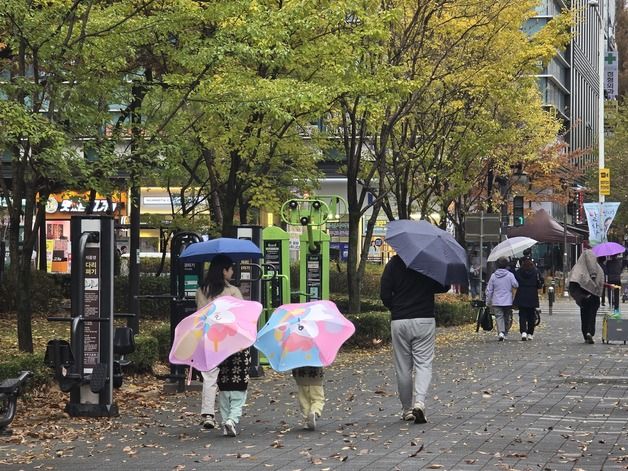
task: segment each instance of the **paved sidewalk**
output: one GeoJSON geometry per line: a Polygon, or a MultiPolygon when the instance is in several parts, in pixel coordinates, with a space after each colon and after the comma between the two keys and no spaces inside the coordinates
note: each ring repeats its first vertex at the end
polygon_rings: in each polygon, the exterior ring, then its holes
{"type": "MultiPolygon", "coordinates": [[[[164,397],[159,410],[147,410],[140,416],[123,415],[118,419],[125,427],[112,427],[99,442],[82,437],[70,443],[47,443],[51,450],[47,459],[39,459],[28,465],[5,465],[2,470],[35,469],[74,470],[108,469],[169,470],[408,470],[431,469],[458,470],[605,470],[628,469],[628,346],[621,343],[603,344],[600,340],[602,319],[599,315],[596,345],[584,345],[580,330],[578,309],[573,302],[560,299],[550,317],[544,305],[541,325],[531,342],[521,342],[516,331],[507,342],[497,342],[494,333],[477,333],[470,327],[438,330],[439,342],[427,410],[428,425],[417,425],[399,420],[400,406],[397,397],[390,349],[343,354],[326,375],[327,406],[316,432],[302,430],[296,410],[295,386],[290,376],[272,373],[252,383],[241,435],[234,439],[224,437],[217,431],[203,431],[198,423],[199,393],[164,397]]],[[[9,444],[0,437],[0,459],[23,448],[24,453],[36,453],[37,444],[9,444]]]]}

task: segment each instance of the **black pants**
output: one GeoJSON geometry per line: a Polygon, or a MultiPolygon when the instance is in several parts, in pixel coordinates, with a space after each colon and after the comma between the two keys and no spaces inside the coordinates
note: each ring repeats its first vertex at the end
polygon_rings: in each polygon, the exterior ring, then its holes
{"type": "Polygon", "coordinates": [[[589,333],[593,336],[595,335],[596,314],[600,305],[600,297],[592,295],[585,299],[584,299],[580,307],[582,335],[586,341],[586,334],[589,333]]]}
{"type": "MultiPolygon", "coordinates": [[[[609,301],[609,305],[613,304],[612,305],[613,309],[618,310],[619,310],[620,288],[610,289],[612,288],[606,288],[608,289],[609,301]]],[[[618,286],[621,286],[620,282],[616,281],[612,282],[612,283],[618,286]]]]}
{"type": "Polygon", "coordinates": [[[536,319],[535,308],[531,307],[519,307],[519,319],[520,333],[525,333],[529,335],[533,335],[534,333],[535,323],[536,319]]]}

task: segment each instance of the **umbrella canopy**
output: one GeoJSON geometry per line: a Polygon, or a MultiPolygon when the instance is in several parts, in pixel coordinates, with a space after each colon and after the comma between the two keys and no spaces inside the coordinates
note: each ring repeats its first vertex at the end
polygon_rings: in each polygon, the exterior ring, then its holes
{"type": "Polygon", "coordinates": [[[273,369],[277,371],[284,371],[305,366],[327,366],[333,362],[340,347],[355,331],[354,325],[340,313],[335,304],[330,301],[312,301],[314,302],[282,305],[274,311],[266,325],[259,332],[255,347],[266,355],[273,369]]]}
{"type": "Polygon", "coordinates": [[[467,255],[463,247],[459,245],[452,235],[426,221],[397,220],[387,223],[386,242],[391,245],[404,262],[407,267],[425,275],[444,285],[455,283],[468,284],[468,268],[467,255]]]}
{"type": "Polygon", "coordinates": [[[226,358],[237,352],[249,347],[254,343],[257,332],[257,322],[262,310],[262,305],[258,302],[242,300],[231,296],[224,296],[218,298],[181,321],[175,328],[175,335],[169,357],[170,363],[190,365],[201,371],[208,371],[222,363],[226,358]]]}
{"type": "Polygon", "coordinates": [[[262,257],[261,250],[254,243],[247,239],[223,238],[217,238],[212,240],[189,244],[183,251],[179,257],[180,260],[186,262],[202,262],[211,261],[216,255],[221,254],[229,256],[232,260],[237,261],[251,259],[258,259],[262,257]]]}
{"type": "Polygon", "coordinates": [[[527,237],[520,236],[507,239],[495,246],[489,255],[487,261],[490,262],[495,261],[501,257],[518,257],[526,249],[531,247],[538,242],[534,239],[527,237]]]}
{"type": "Polygon", "coordinates": [[[559,223],[543,209],[540,209],[521,226],[509,227],[507,231],[508,237],[512,238],[518,236],[523,236],[532,238],[543,243],[563,243],[565,236],[568,243],[574,244],[579,242],[579,236],[571,231],[565,231],[564,226],[559,223]]]}
{"type": "Polygon", "coordinates": [[[597,245],[591,249],[597,257],[607,256],[611,256],[619,254],[625,252],[625,247],[618,243],[612,242],[606,242],[597,245]]]}

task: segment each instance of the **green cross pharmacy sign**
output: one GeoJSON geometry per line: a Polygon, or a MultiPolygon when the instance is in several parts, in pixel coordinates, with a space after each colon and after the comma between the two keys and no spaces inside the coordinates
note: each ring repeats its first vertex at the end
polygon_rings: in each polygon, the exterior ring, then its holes
{"type": "Polygon", "coordinates": [[[617,51],[607,51],[604,57],[604,85],[605,95],[607,99],[616,99],[618,92],[618,58],[617,51]]]}

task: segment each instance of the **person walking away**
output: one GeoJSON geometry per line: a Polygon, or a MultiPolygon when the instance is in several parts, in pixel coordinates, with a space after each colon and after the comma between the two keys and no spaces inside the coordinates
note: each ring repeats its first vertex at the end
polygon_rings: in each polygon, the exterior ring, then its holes
{"type": "MultiPolygon", "coordinates": [[[[195,296],[197,309],[204,307],[215,299],[221,296],[231,296],[242,300],[242,295],[238,288],[229,284],[233,275],[233,261],[228,256],[219,254],[212,259],[208,270],[205,277],[196,292],[195,296]]],[[[219,368],[217,367],[209,371],[201,372],[203,379],[201,406],[202,426],[207,429],[211,429],[215,428],[217,424],[215,418],[215,403],[219,368]]]]}
{"type": "Polygon", "coordinates": [[[539,306],[539,299],[538,290],[542,287],[540,275],[532,260],[528,258],[521,262],[522,266],[515,272],[515,277],[519,285],[516,292],[513,302],[519,309],[519,323],[521,338],[522,341],[533,340],[533,336],[535,327],[536,315],[535,311],[539,306]]]}
{"type": "Polygon", "coordinates": [[[481,268],[475,252],[474,252],[471,258],[470,264],[469,279],[469,284],[470,292],[472,299],[480,298],[481,288],[481,268]]]}
{"type": "Polygon", "coordinates": [[[239,422],[242,415],[243,408],[246,402],[249,377],[249,370],[251,362],[250,352],[249,347],[232,355],[225,360],[219,366],[220,371],[218,377],[217,383],[219,391],[219,404],[221,416],[223,423],[223,435],[234,437],[239,433],[239,422]]]}
{"type": "Polygon", "coordinates": [[[615,312],[619,312],[619,301],[621,285],[622,260],[619,255],[614,255],[608,259],[606,263],[607,267],[607,282],[618,287],[616,288],[612,288],[608,287],[607,290],[609,294],[609,306],[612,299],[612,307],[615,312]],[[610,295],[612,290],[612,296],[610,295]]]}
{"type": "Polygon", "coordinates": [[[310,430],[316,430],[317,419],[321,416],[325,401],[323,382],[324,375],[323,368],[307,366],[293,369],[292,374],[297,385],[297,395],[300,409],[305,423],[305,427],[310,430]]]}
{"type": "Polygon", "coordinates": [[[402,419],[419,423],[426,423],[425,403],[427,391],[431,381],[435,339],[435,294],[449,291],[450,286],[445,286],[426,276],[408,268],[399,256],[395,255],[388,262],[381,277],[380,296],[383,303],[391,312],[391,332],[394,362],[399,396],[402,407],[402,419]]]}
{"type": "Polygon", "coordinates": [[[504,257],[499,257],[496,262],[497,269],[491,276],[488,283],[486,291],[486,305],[492,307],[495,315],[498,333],[498,340],[502,341],[507,337],[509,328],[511,324],[513,298],[512,291],[519,286],[514,274],[508,269],[509,263],[508,259],[504,257]]]}
{"type": "Polygon", "coordinates": [[[608,303],[610,307],[611,301],[611,294],[610,289],[606,285],[608,278],[608,272],[607,261],[606,257],[601,257],[598,262],[602,268],[604,273],[604,281],[605,281],[601,298],[601,306],[605,306],[605,299],[608,299],[608,303]]]}
{"type": "Polygon", "coordinates": [[[569,280],[569,292],[580,308],[581,322],[581,328],[585,343],[590,344],[594,343],[596,315],[600,305],[600,297],[603,293],[604,277],[604,273],[602,268],[599,264],[596,256],[588,244],[582,244],[585,249],[578,259],[571,272],[569,280]]]}

